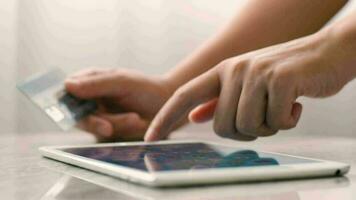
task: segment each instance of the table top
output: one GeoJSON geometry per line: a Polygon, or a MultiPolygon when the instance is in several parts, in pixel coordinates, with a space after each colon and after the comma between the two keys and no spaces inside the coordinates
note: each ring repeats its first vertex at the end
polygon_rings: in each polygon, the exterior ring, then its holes
{"type": "Polygon", "coordinates": [[[256,148],[264,150],[316,158],[343,162],[351,164],[351,170],[346,176],[342,177],[309,179],[305,180],[274,181],[272,182],[223,184],[216,185],[159,189],[133,184],[114,178],[51,160],[41,157],[37,149],[41,146],[67,144],[86,144],[95,142],[89,134],[74,132],[67,133],[57,132],[17,135],[19,134],[6,134],[1,136],[0,144],[0,185],[0,199],[132,199],[233,199],[256,200],[277,199],[300,200],[314,199],[323,200],[339,199],[352,200],[356,199],[356,137],[348,137],[305,135],[282,133],[272,137],[259,139],[254,142],[247,143],[221,139],[209,133],[185,131],[175,133],[171,139],[199,139],[219,141],[245,147],[256,148]]]}

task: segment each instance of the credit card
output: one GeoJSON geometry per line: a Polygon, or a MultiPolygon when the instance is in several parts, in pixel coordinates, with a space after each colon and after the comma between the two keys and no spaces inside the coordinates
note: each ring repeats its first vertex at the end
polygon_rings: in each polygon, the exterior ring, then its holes
{"type": "Polygon", "coordinates": [[[96,111],[97,105],[94,100],[86,100],[78,98],[67,92],[64,87],[64,81],[66,77],[65,73],[59,69],[55,68],[47,72],[40,74],[35,75],[17,84],[17,88],[31,100],[35,104],[63,130],[67,131],[74,127],[80,120],[84,118],[88,115],[96,111]]]}

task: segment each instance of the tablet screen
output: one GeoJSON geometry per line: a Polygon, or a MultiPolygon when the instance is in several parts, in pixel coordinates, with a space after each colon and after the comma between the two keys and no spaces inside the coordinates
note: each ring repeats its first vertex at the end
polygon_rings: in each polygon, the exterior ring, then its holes
{"type": "Polygon", "coordinates": [[[63,151],[80,156],[113,164],[137,169],[150,172],[157,171],[186,170],[213,168],[244,167],[273,166],[280,165],[319,162],[317,161],[270,153],[258,152],[247,149],[240,149],[217,145],[213,145],[202,143],[180,143],[178,144],[152,144],[144,145],[122,146],[85,147],[75,148],[68,148],[62,149],[63,151]]]}

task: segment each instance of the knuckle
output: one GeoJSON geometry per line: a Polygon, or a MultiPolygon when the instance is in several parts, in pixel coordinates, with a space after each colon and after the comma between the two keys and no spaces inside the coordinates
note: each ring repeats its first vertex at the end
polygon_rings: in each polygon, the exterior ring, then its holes
{"type": "Polygon", "coordinates": [[[256,131],[256,126],[255,126],[251,123],[249,123],[243,120],[237,120],[235,124],[236,124],[236,129],[243,134],[254,134],[256,131]]]}
{"type": "Polygon", "coordinates": [[[223,125],[217,121],[214,121],[213,128],[215,133],[220,136],[225,137],[229,137],[227,136],[235,134],[235,130],[233,130],[233,129],[223,125]]]}
{"type": "Polygon", "coordinates": [[[281,90],[290,85],[293,81],[293,76],[291,76],[291,74],[290,70],[282,69],[283,68],[275,70],[272,73],[271,71],[270,80],[270,86],[272,90],[281,90]]]}
{"type": "Polygon", "coordinates": [[[217,65],[218,68],[222,70],[230,66],[231,66],[231,61],[233,60],[230,59],[226,59],[222,61],[217,65]]]}
{"type": "Polygon", "coordinates": [[[244,70],[246,65],[242,63],[238,63],[233,65],[232,65],[228,68],[227,73],[235,77],[236,76],[237,76],[243,73],[244,70]]]}
{"type": "Polygon", "coordinates": [[[234,77],[243,73],[246,67],[247,65],[248,67],[248,61],[246,60],[238,59],[234,58],[230,58],[223,61],[218,65],[220,70],[220,71],[223,75],[234,76],[234,77]]]}
{"type": "Polygon", "coordinates": [[[265,72],[266,71],[270,68],[270,64],[272,64],[267,59],[261,58],[255,58],[251,63],[251,69],[252,73],[260,74],[265,72]]]}
{"type": "Polygon", "coordinates": [[[173,95],[175,99],[179,100],[180,102],[184,102],[189,103],[190,98],[191,100],[191,95],[188,89],[184,86],[181,87],[175,91],[174,95],[173,95]]]}
{"type": "Polygon", "coordinates": [[[107,69],[101,78],[101,80],[109,81],[113,81],[113,83],[115,83],[119,82],[123,84],[130,83],[128,82],[132,81],[132,75],[130,75],[129,71],[125,69],[121,69],[109,68],[111,69],[107,69]]]}
{"type": "Polygon", "coordinates": [[[189,96],[187,89],[183,86],[184,87],[180,87],[180,88],[176,90],[174,95],[178,98],[184,98],[188,96],[189,96]]]}

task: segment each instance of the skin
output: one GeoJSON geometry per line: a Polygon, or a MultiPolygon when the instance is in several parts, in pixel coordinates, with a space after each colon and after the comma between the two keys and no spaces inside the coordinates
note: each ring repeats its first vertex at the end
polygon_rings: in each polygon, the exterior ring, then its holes
{"type": "Polygon", "coordinates": [[[141,139],[147,128],[150,122],[167,99],[171,96],[171,92],[162,79],[159,78],[146,76],[138,72],[125,70],[93,68],[76,73],[66,79],[66,89],[77,96],[84,99],[95,99],[99,105],[99,109],[95,114],[88,117],[80,122],[79,127],[88,132],[93,133],[100,142],[120,140],[137,140],[141,139]]]}
{"type": "MultiPolygon", "coordinates": [[[[270,127],[267,121],[262,123],[262,106],[271,104],[266,99],[269,93],[268,83],[265,77],[272,77],[275,71],[285,71],[280,66],[283,59],[285,63],[306,59],[312,62],[312,53],[307,49],[317,47],[323,37],[311,36],[285,44],[275,45],[316,33],[333,16],[339,11],[346,1],[342,0],[276,0],[266,1],[250,0],[225,27],[165,75],[160,77],[151,77],[134,72],[115,69],[109,72],[94,70],[87,70],[70,77],[66,82],[66,87],[68,91],[77,96],[90,99],[97,99],[102,108],[94,115],[89,117],[82,122],[80,127],[94,134],[101,141],[142,139],[149,125],[151,127],[145,136],[145,140],[154,140],[166,138],[171,131],[183,124],[190,111],[194,108],[189,117],[194,122],[202,122],[211,119],[214,114],[214,128],[217,133],[226,137],[244,140],[253,140],[256,136],[256,126],[263,131],[264,135],[273,135],[279,126],[270,127]],[[238,106],[242,101],[247,106],[258,105],[253,113],[238,111],[238,106]],[[257,94],[261,96],[255,100],[250,102],[246,96],[253,96],[257,94]],[[192,98],[187,94],[199,91],[198,97],[192,98]],[[256,117],[251,124],[245,123],[249,117],[256,117]],[[237,119],[242,118],[244,122],[235,119],[234,114],[241,113],[237,119]],[[234,127],[235,122],[240,123],[245,127],[234,127]],[[110,104],[103,103],[103,99],[109,100],[110,104]],[[244,135],[237,131],[243,128],[244,135]],[[156,114],[165,103],[158,115],[153,119],[156,114]],[[222,121],[228,121],[227,127],[222,121]],[[230,113],[225,116],[220,113],[230,113]],[[271,64],[277,66],[272,69],[271,64]],[[90,91],[90,95],[83,94],[90,91]],[[304,41],[309,41],[307,46],[304,41]]],[[[296,120],[300,115],[301,105],[293,102],[290,110],[294,119],[287,125],[283,124],[283,129],[293,127],[296,120]]],[[[277,93],[285,93],[294,97],[283,89],[277,93]]],[[[310,77],[313,71],[310,67],[310,77]]],[[[315,73],[319,70],[325,69],[314,69],[315,73]]],[[[319,49],[327,49],[321,47],[321,41],[319,49]]],[[[299,67],[287,67],[295,69],[299,67]]]]}
{"type": "Polygon", "coordinates": [[[280,130],[289,129],[295,127],[301,115],[302,105],[296,101],[299,96],[316,97],[327,97],[335,94],[340,91],[345,84],[355,78],[356,72],[356,60],[354,54],[356,47],[356,40],[349,40],[337,31],[344,27],[337,26],[328,28],[313,35],[278,45],[273,46],[228,59],[218,65],[207,72],[189,82],[177,90],[156,116],[146,133],[145,140],[150,141],[165,139],[171,131],[170,127],[183,116],[191,111],[191,118],[193,122],[200,109],[205,109],[203,105],[192,111],[197,106],[208,101],[208,106],[214,110],[214,114],[204,118],[214,117],[214,129],[217,134],[223,137],[246,141],[254,140],[258,137],[270,136],[275,134],[280,130]],[[215,107],[211,105],[215,98],[218,98],[215,107]]]}

